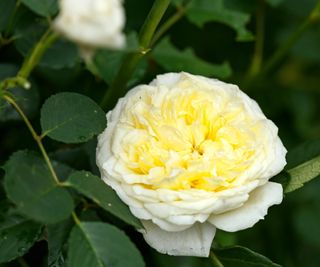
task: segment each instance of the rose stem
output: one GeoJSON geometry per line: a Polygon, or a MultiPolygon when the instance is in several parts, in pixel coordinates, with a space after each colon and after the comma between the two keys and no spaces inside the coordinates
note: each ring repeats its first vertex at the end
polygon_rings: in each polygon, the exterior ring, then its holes
{"type": "Polygon", "coordinates": [[[176,12],[163,23],[159,28],[154,35],[154,36],[152,39],[150,46],[153,47],[156,42],[176,23],[184,16],[188,7],[188,5],[193,1],[191,0],[189,1],[187,1],[182,5],[177,6],[176,12]]]}
{"type": "Polygon", "coordinates": [[[58,178],[47,153],[42,143],[42,141],[41,136],[37,134],[31,123],[23,111],[19,106],[14,100],[14,99],[7,95],[4,95],[4,99],[9,103],[10,103],[15,110],[16,110],[23,120],[28,128],[32,136],[38,145],[39,148],[45,161],[54,180],[59,186],[60,182],[58,178]]]}
{"type": "Polygon", "coordinates": [[[156,0],[153,5],[140,31],[139,36],[139,43],[140,47],[139,51],[129,54],[124,60],[119,70],[109,88],[106,92],[101,102],[101,107],[108,109],[112,108],[120,96],[121,97],[125,92],[127,84],[141,58],[150,51],[150,45],[151,41],[156,29],[162,18],[170,3],[170,0],[156,0]]]}
{"type": "MultiPolygon", "coordinates": [[[[50,27],[43,35],[39,41],[34,47],[29,55],[25,59],[23,63],[21,68],[16,77],[10,78],[4,81],[6,82],[0,84],[0,90],[8,89],[6,88],[17,85],[21,85],[25,88],[31,86],[27,81],[28,77],[34,68],[41,59],[44,53],[49,46],[56,40],[57,36],[56,34],[52,33],[50,27]]],[[[60,182],[54,169],[47,153],[43,145],[41,136],[37,134],[34,128],[29,120],[23,111],[15,100],[8,94],[4,94],[3,98],[16,110],[23,120],[28,128],[32,136],[36,142],[47,165],[54,181],[60,186],[60,182]]]]}

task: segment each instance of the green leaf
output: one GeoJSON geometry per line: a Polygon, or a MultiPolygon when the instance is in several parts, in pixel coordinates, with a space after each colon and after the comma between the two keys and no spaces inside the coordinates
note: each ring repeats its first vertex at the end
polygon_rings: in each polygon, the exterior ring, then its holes
{"type": "Polygon", "coordinates": [[[119,198],[115,192],[98,177],[91,174],[91,173],[83,171],[79,171],[72,174],[68,179],[66,183],[68,184],[80,193],[93,200],[97,204],[105,210],[127,223],[133,226],[137,229],[142,229],[143,227],[140,221],[135,217],[131,213],[129,209],[119,198]]]}
{"type": "Polygon", "coordinates": [[[64,188],[58,186],[53,179],[45,162],[34,154],[26,151],[21,151],[14,153],[6,163],[4,167],[6,173],[4,183],[8,198],[17,206],[17,211],[29,218],[48,224],[64,220],[69,216],[73,210],[73,201],[68,191],[64,188]]]}
{"type": "Polygon", "coordinates": [[[73,225],[72,220],[68,219],[68,220],[55,224],[47,226],[48,240],[48,266],[53,267],[64,266],[65,262],[63,251],[64,244],[65,244],[68,238],[68,237],[73,225]]]}
{"type": "MultiPolygon", "coordinates": [[[[32,85],[30,89],[26,90],[22,88],[16,87],[10,89],[10,93],[12,94],[15,99],[17,103],[29,118],[32,118],[36,113],[38,109],[39,101],[39,96],[38,89],[35,83],[31,81],[32,85]]],[[[5,101],[0,99],[0,121],[17,120],[22,120],[21,117],[11,105],[5,101]]],[[[19,68],[12,64],[0,64],[0,80],[6,79],[6,78],[15,76],[17,73],[19,68]]]]}
{"type": "Polygon", "coordinates": [[[58,10],[58,5],[57,0],[22,0],[20,1],[34,12],[40,15],[45,16],[50,16],[56,14],[58,10]]]}
{"type": "Polygon", "coordinates": [[[274,7],[275,7],[281,4],[284,0],[266,0],[267,3],[274,7]]]}
{"type": "Polygon", "coordinates": [[[40,66],[47,67],[54,69],[68,68],[73,67],[76,63],[80,62],[80,59],[78,53],[77,47],[73,43],[69,42],[64,39],[59,39],[50,46],[39,63],[40,66]]]}
{"type": "Polygon", "coordinates": [[[7,215],[4,221],[0,221],[0,263],[7,262],[21,256],[26,253],[38,238],[40,234],[41,230],[41,225],[16,215],[7,215]]]}
{"type": "Polygon", "coordinates": [[[229,9],[224,6],[224,0],[218,0],[214,1],[210,0],[193,0],[188,7],[186,13],[187,18],[193,23],[200,27],[201,27],[206,23],[212,21],[222,23],[234,29],[237,33],[237,41],[249,41],[253,40],[253,35],[245,28],[250,19],[250,15],[238,11],[229,9]]]}
{"type": "MultiPolygon", "coordinates": [[[[70,68],[80,61],[77,48],[74,44],[64,39],[59,39],[53,43],[45,52],[39,63],[39,66],[44,67],[48,67],[52,69],[70,68]]],[[[43,34],[46,30],[46,27],[38,23],[30,23],[32,24],[23,25],[17,29],[16,35],[20,37],[15,40],[15,45],[18,51],[25,57],[29,54],[31,50],[36,44],[40,39],[43,34]]]]}
{"type": "Polygon", "coordinates": [[[0,8],[1,12],[0,21],[0,32],[5,30],[8,26],[9,21],[12,14],[14,10],[16,2],[15,0],[7,0],[5,1],[0,1],[0,8]]]}
{"type": "Polygon", "coordinates": [[[124,53],[118,51],[104,50],[101,50],[97,51],[94,57],[94,63],[100,75],[103,79],[103,80],[109,84],[111,83],[115,76],[124,58],[124,53]]]}
{"type": "Polygon", "coordinates": [[[115,227],[105,223],[95,222],[89,222],[87,223],[80,223],[74,227],[71,233],[69,241],[68,260],[68,267],[105,267],[109,266],[116,267],[141,267],[145,265],[139,251],[137,249],[127,236],[121,231],[115,227]]]}
{"type": "Polygon", "coordinates": [[[224,63],[220,65],[216,65],[205,61],[194,54],[193,50],[189,48],[183,51],[180,51],[171,44],[168,38],[165,38],[158,44],[152,53],[154,58],[162,67],[168,71],[178,72],[183,71],[206,76],[213,76],[219,78],[225,78],[231,75],[231,69],[228,63],[224,63]]]}
{"type": "Polygon", "coordinates": [[[319,156],[287,171],[290,175],[290,179],[285,189],[285,193],[288,193],[296,190],[303,186],[304,184],[305,183],[319,176],[320,174],[320,154],[319,156]]]}
{"type": "Polygon", "coordinates": [[[281,183],[283,185],[285,193],[288,193],[300,188],[307,182],[311,180],[319,177],[320,173],[320,143],[319,139],[314,141],[310,141],[302,144],[288,152],[286,158],[288,163],[284,171],[272,178],[273,181],[281,183]]]}
{"type": "Polygon", "coordinates": [[[55,140],[67,143],[79,143],[88,141],[89,139],[103,131],[106,126],[106,119],[104,111],[91,99],[83,95],[75,93],[63,92],[52,96],[46,100],[41,110],[41,125],[43,134],[48,136],[55,140]]]}
{"type": "Polygon", "coordinates": [[[234,247],[221,248],[217,248],[213,250],[213,254],[211,251],[210,257],[214,263],[219,261],[220,265],[215,265],[213,266],[230,267],[281,267],[281,266],[273,262],[264,256],[253,251],[247,248],[239,246],[232,246],[234,247]]]}

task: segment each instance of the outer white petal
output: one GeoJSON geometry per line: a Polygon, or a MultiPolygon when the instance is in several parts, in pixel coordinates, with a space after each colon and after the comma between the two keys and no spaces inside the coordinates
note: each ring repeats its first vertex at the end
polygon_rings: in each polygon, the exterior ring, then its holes
{"type": "Polygon", "coordinates": [[[281,185],[273,182],[269,182],[264,185],[259,187],[252,192],[247,202],[245,202],[243,206],[234,210],[224,213],[216,215],[211,216],[208,221],[210,222],[219,229],[229,232],[233,232],[241,230],[252,227],[256,223],[260,220],[264,218],[267,213],[269,207],[276,204],[280,204],[282,202],[283,194],[283,190],[281,185]]]}
{"type": "Polygon", "coordinates": [[[191,227],[183,231],[175,232],[168,232],[163,230],[156,225],[150,221],[142,221],[145,228],[143,235],[147,243],[152,247],[158,251],[158,252],[176,256],[189,256],[208,257],[212,241],[214,237],[216,231],[215,227],[207,223],[199,224],[201,223],[196,223],[191,227]]]}
{"type": "Polygon", "coordinates": [[[165,73],[167,74],[157,75],[157,76],[150,84],[150,85],[155,86],[168,86],[169,88],[171,87],[178,82],[180,78],[182,73],[165,73]]]}

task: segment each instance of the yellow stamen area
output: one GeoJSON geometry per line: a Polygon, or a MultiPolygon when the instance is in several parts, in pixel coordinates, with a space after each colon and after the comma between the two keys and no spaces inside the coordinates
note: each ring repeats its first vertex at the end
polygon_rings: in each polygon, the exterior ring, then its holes
{"type": "Polygon", "coordinates": [[[144,176],[142,185],[152,189],[163,188],[175,190],[198,189],[209,191],[219,191],[232,187],[238,177],[246,171],[254,159],[257,142],[257,137],[261,131],[261,123],[247,112],[242,100],[236,95],[222,90],[212,90],[204,85],[200,88],[193,85],[190,80],[182,81],[173,89],[147,87],[139,92],[130,100],[121,116],[121,127],[125,128],[128,133],[120,143],[124,154],[121,159],[134,175],[144,176]]]}

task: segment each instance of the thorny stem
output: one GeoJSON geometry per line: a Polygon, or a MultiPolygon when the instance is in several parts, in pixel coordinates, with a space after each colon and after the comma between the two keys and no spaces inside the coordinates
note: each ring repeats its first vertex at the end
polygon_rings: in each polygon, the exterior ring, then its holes
{"type": "Polygon", "coordinates": [[[7,95],[4,95],[3,98],[9,103],[13,106],[13,107],[19,114],[25,123],[29,130],[32,135],[32,136],[38,145],[43,157],[56,184],[60,185],[60,182],[54,169],[47,153],[42,143],[41,138],[36,132],[31,123],[23,111],[19,106],[14,100],[14,99],[7,95]]]}
{"type": "Polygon", "coordinates": [[[162,18],[170,3],[170,0],[156,0],[153,5],[140,31],[139,36],[139,43],[140,47],[139,51],[129,54],[124,60],[117,74],[109,88],[106,92],[101,102],[101,107],[108,109],[112,108],[118,98],[122,96],[125,92],[127,84],[135,69],[142,57],[150,51],[150,44],[156,29],[162,18]]]}
{"type": "MultiPolygon", "coordinates": [[[[39,42],[35,46],[28,57],[24,61],[22,66],[16,77],[9,78],[0,83],[0,91],[19,85],[27,89],[30,88],[30,84],[27,79],[31,72],[40,60],[48,47],[56,40],[57,36],[56,34],[51,32],[51,29],[48,29],[41,38],[39,42]]],[[[33,127],[31,123],[23,111],[14,99],[4,93],[3,97],[6,101],[12,105],[13,107],[19,114],[25,123],[37,144],[46,163],[52,176],[54,181],[60,186],[60,182],[54,169],[47,153],[43,145],[42,140],[42,136],[38,135],[33,127]]]]}
{"type": "MultiPolygon", "coordinates": [[[[17,76],[15,77],[9,78],[0,83],[0,91],[14,86],[19,85],[27,89],[30,88],[30,84],[27,79],[33,69],[39,61],[45,51],[52,43],[56,39],[56,35],[51,33],[50,28],[42,37],[36,45],[29,56],[25,60],[17,76]]],[[[54,180],[57,184],[61,184],[55,172],[48,155],[42,143],[41,138],[36,132],[33,127],[31,123],[23,111],[15,101],[14,99],[7,95],[4,95],[3,98],[9,103],[13,106],[13,107],[19,114],[24,121],[32,135],[34,139],[38,145],[40,150],[52,176],[54,180]]]]}

